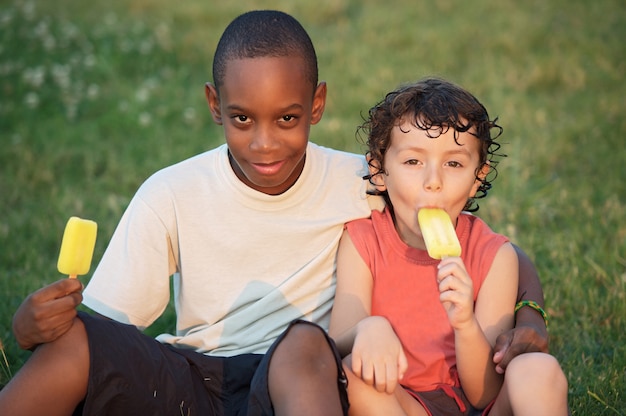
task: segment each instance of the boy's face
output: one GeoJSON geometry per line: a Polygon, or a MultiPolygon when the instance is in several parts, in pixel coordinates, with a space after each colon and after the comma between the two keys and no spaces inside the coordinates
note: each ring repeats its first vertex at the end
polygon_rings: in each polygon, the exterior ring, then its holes
{"type": "MultiPolygon", "coordinates": [[[[417,221],[417,211],[423,207],[434,207],[443,208],[450,216],[454,223],[468,200],[476,194],[480,182],[476,177],[480,162],[480,140],[467,132],[458,134],[458,145],[454,138],[454,130],[450,129],[437,137],[438,131],[431,131],[430,135],[437,138],[428,137],[428,132],[415,127],[407,121],[392,129],[390,146],[384,156],[385,172],[381,177],[394,208],[397,229],[404,242],[416,248],[425,249],[424,243],[417,221]]],[[[484,177],[489,170],[486,164],[478,175],[484,177]]]]}
{"type": "Polygon", "coordinates": [[[213,117],[217,124],[223,125],[232,168],[240,180],[253,189],[272,195],[283,193],[295,183],[303,168],[310,127],[321,119],[325,105],[326,87],[323,82],[315,88],[305,77],[304,62],[300,57],[264,57],[230,60],[227,65],[223,82],[218,93],[213,85],[207,83],[206,94],[213,117]]]}

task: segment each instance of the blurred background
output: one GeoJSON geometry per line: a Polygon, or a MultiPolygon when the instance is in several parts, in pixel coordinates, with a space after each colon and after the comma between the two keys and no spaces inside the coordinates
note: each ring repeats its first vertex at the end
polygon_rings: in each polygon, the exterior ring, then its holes
{"type": "MultiPolygon", "coordinates": [[[[354,134],[369,108],[397,85],[431,75],[448,78],[474,93],[504,128],[502,151],[508,155],[498,166],[499,176],[477,214],[528,252],[541,274],[550,321],[551,351],[560,361],[570,382],[570,404],[573,415],[626,415],[626,149],[626,86],[626,6],[622,0],[476,1],[431,0],[378,2],[373,0],[261,1],[230,2],[145,0],[111,0],[107,2],[0,0],[0,297],[0,386],[13,376],[30,354],[19,350],[11,333],[11,315],[28,293],[62,277],[55,268],[64,225],[72,214],[92,219],[100,225],[93,265],[98,262],[122,213],[138,186],[154,171],[223,143],[222,130],[212,122],[204,97],[204,83],[211,80],[212,55],[222,31],[235,16],[252,9],[276,8],[294,15],[309,32],[318,53],[320,78],[328,83],[328,101],[323,121],[312,129],[312,142],[359,153],[365,150],[354,134]]],[[[148,333],[172,330],[173,318],[171,307],[148,333]]]]}

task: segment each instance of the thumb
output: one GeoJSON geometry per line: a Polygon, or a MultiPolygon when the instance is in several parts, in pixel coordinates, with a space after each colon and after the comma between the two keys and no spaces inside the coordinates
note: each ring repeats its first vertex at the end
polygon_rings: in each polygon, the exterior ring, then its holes
{"type": "Polygon", "coordinates": [[[76,279],[67,278],[55,282],[39,289],[28,296],[23,303],[28,303],[34,305],[41,305],[67,296],[71,294],[82,292],[83,287],[81,282],[76,279]]]}
{"type": "Polygon", "coordinates": [[[55,299],[65,296],[71,293],[77,292],[81,292],[83,289],[83,285],[81,281],[77,279],[73,278],[65,278],[54,283],[50,286],[51,290],[48,295],[55,299]]]}
{"type": "Polygon", "coordinates": [[[512,339],[512,335],[509,331],[505,333],[501,334],[497,337],[496,342],[494,348],[494,353],[493,360],[496,364],[500,362],[506,353],[511,344],[512,339]]]}
{"type": "Polygon", "coordinates": [[[399,375],[398,376],[399,380],[402,380],[408,368],[408,361],[405,354],[403,350],[401,350],[398,359],[398,371],[399,375]]]}

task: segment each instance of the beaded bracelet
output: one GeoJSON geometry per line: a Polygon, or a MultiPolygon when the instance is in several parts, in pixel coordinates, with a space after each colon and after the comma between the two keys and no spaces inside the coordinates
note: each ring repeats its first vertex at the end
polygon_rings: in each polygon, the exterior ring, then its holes
{"type": "Polygon", "coordinates": [[[522,307],[527,306],[535,310],[540,313],[545,323],[547,329],[548,325],[548,317],[546,312],[541,307],[537,302],[529,300],[525,300],[518,302],[515,306],[514,310],[515,314],[522,308],[522,307]]]}

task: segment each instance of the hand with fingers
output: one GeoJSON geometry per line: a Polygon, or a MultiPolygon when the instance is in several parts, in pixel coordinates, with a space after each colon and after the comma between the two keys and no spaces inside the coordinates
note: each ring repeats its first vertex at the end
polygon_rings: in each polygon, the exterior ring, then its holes
{"type": "Polygon", "coordinates": [[[60,280],[38,290],[27,297],[18,308],[13,317],[13,332],[19,346],[24,349],[32,349],[40,344],[53,341],[70,329],[73,321],[77,314],[76,308],[82,301],[83,284],[78,280],[68,278],[60,280]]]}
{"type": "Polygon", "coordinates": [[[359,322],[352,352],[352,371],[366,383],[375,387],[377,391],[392,394],[395,390],[407,369],[408,363],[401,343],[387,319],[379,316],[371,316],[359,322]]]}
{"type": "Polygon", "coordinates": [[[498,336],[494,349],[494,355],[493,360],[496,365],[496,371],[501,374],[505,373],[506,368],[512,359],[521,354],[531,352],[541,352],[548,353],[548,336],[545,326],[536,326],[528,324],[520,325],[498,336]]]}
{"type": "Polygon", "coordinates": [[[440,300],[447,313],[450,324],[455,330],[464,327],[474,319],[473,282],[468,274],[464,264],[460,257],[445,257],[438,266],[437,281],[439,286],[440,300]]]}

